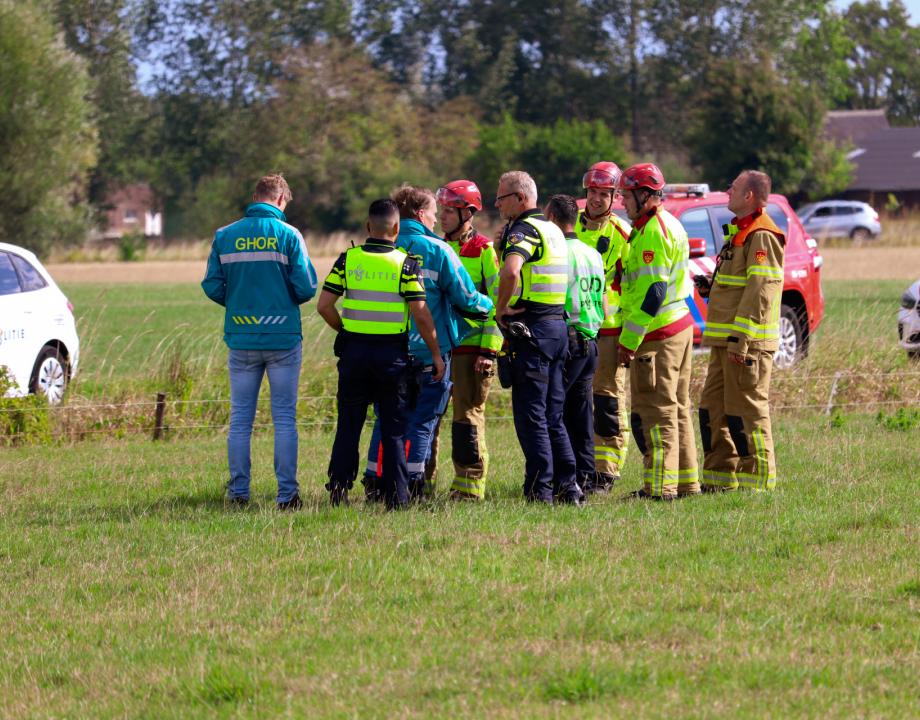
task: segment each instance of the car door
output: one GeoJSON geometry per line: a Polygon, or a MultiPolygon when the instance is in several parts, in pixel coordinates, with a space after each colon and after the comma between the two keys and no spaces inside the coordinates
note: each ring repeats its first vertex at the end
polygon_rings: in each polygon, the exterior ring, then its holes
{"type": "MultiPolygon", "coordinates": [[[[689,209],[682,213],[679,218],[689,238],[703,238],[706,242],[706,253],[705,257],[690,259],[690,270],[692,275],[702,274],[711,277],[715,268],[714,258],[721,246],[721,236],[717,237],[709,211],[706,207],[689,209]]],[[[686,299],[689,308],[695,324],[694,333],[695,339],[698,343],[705,325],[706,313],[706,302],[694,287],[693,294],[686,299]]]]}
{"type": "Polygon", "coordinates": [[[833,213],[833,208],[830,206],[821,206],[816,209],[807,222],[806,228],[814,237],[823,238],[830,237],[833,233],[833,224],[834,220],[833,213]]]}
{"type": "Polygon", "coordinates": [[[0,366],[5,366],[8,370],[19,394],[25,394],[28,390],[28,384],[35,357],[29,357],[29,345],[28,320],[26,315],[27,307],[23,302],[19,278],[9,253],[0,251],[0,366]]]}

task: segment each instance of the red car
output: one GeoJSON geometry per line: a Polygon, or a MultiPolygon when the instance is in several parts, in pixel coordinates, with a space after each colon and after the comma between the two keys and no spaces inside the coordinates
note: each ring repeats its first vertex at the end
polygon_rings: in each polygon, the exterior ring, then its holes
{"type": "MultiPolygon", "coordinates": [[[[820,269],[823,262],[815,240],[808,235],[785,197],[771,193],[766,210],[777,225],[786,235],[784,278],[781,307],[779,348],[773,359],[777,368],[788,368],[808,352],[811,335],[823,320],[824,300],[820,280],[820,269]]],[[[733,215],[727,208],[728,196],[723,192],[711,192],[706,184],[666,185],[664,207],[681,221],[689,237],[691,271],[694,275],[703,274],[711,276],[715,267],[715,258],[723,243],[722,225],[729,223],[733,215]]],[[[686,298],[695,322],[694,342],[699,345],[706,318],[706,302],[694,289],[694,296],[686,298]]],[[[614,204],[617,214],[626,217],[619,200],[614,204]]],[[[584,199],[578,205],[584,208],[584,199]]]]}

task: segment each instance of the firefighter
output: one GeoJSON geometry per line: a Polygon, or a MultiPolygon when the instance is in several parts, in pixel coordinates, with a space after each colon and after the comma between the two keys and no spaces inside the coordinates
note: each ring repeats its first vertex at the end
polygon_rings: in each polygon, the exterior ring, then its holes
{"type": "Polygon", "coordinates": [[[565,239],[559,228],[547,221],[536,205],[538,196],[535,182],[525,171],[511,171],[503,174],[499,180],[495,205],[506,224],[499,242],[502,258],[495,318],[509,338],[512,384],[512,405],[515,429],[525,457],[524,497],[529,501],[551,504],[555,501],[583,505],[583,494],[576,481],[574,455],[562,420],[564,404],[563,372],[568,346],[568,336],[564,315],[568,276],[568,253],[565,239]]]}
{"type": "Polygon", "coordinates": [[[697,283],[702,296],[708,296],[708,315],[702,343],[711,348],[710,362],[699,408],[700,431],[704,450],[703,487],[705,491],[734,490],[740,487],[761,490],[774,489],[776,480],[775,463],[768,400],[773,354],[778,349],[780,304],[784,275],[784,235],[764,210],[771,190],[771,178],[763,172],[749,170],[741,173],[728,189],[728,208],[736,215],[725,229],[725,241],[717,259],[713,277],[697,283]]]}
{"type": "Polygon", "coordinates": [[[700,493],[695,441],[690,411],[689,391],[692,353],[693,323],[685,298],[693,292],[688,267],[689,249],[687,234],[677,219],[662,207],[663,174],[653,163],[642,163],[623,172],[618,185],[628,215],[633,224],[623,275],[622,304],[623,321],[618,350],[620,362],[630,367],[631,407],[631,430],[644,461],[644,487],[633,496],[665,500],[700,493]]]}
{"type": "MultiPolygon", "coordinates": [[[[484,499],[488,460],[485,433],[485,408],[494,372],[494,362],[503,340],[492,313],[487,321],[468,321],[470,330],[459,346],[454,348],[452,356],[452,400],[453,404],[452,451],[454,475],[449,495],[455,499],[484,499]]],[[[456,180],[440,188],[437,193],[441,229],[448,244],[458,255],[478,291],[494,300],[497,291],[498,261],[492,241],[474,230],[472,223],[473,215],[482,209],[481,193],[476,184],[468,180],[456,180]]],[[[432,444],[432,456],[436,456],[436,445],[432,444]]]]}
{"type": "Polygon", "coordinates": [[[420,334],[432,355],[432,377],[436,382],[445,374],[445,364],[441,357],[433,318],[427,308],[418,259],[395,245],[399,229],[399,209],[393,200],[381,199],[370,204],[367,223],[368,238],[364,244],[350,249],[340,255],[325,282],[318,303],[318,312],[332,329],[339,333],[335,343],[339,374],[337,397],[337,429],[328,470],[329,481],[326,486],[333,506],[345,502],[358,471],[358,446],[369,403],[376,403],[379,413],[382,454],[382,471],[379,483],[387,507],[393,509],[405,506],[409,500],[409,475],[403,441],[405,433],[409,374],[408,334],[410,313],[420,334]],[[344,295],[341,317],[334,304],[344,295]]]}
{"type": "Polygon", "coordinates": [[[568,358],[565,363],[564,376],[565,401],[563,419],[575,458],[577,482],[583,490],[593,485],[595,478],[594,413],[592,398],[592,384],[598,361],[597,336],[604,320],[607,307],[606,276],[602,257],[597,251],[580,242],[574,230],[579,214],[575,199],[567,195],[554,195],[544,208],[544,216],[562,230],[567,240],[569,268],[568,286],[566,298],[566,320],[568,327],[568,358]]]}
{"type": "Polygon", "coordinates": [[[593,383],[595,477],[584,490],[588,493],[609,491],[618,479],[627,453],[629,432],[627,417],[626,368],[617,361],[617,348],[623,320],[620,311],[620,285],[628,238],[631,230],[629,223],[614,213],[612,209],[621,172],[616,163],[603,161],[594,164],[583,176],[583,186],[587,193],[585,209],[580,213],[574,229],[580,241],[600,252],[605,266],[607,314],[597,337],[598,361],[593,383]]]}

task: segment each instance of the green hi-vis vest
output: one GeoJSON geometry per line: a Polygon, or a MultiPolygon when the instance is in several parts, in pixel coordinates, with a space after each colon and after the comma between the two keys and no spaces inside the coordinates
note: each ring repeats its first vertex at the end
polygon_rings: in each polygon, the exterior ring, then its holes
{"type": "Polygon", "coordinates": [[[407,332],[409,320],[408,301],[400,294],[401,276],[407,253],[399,247],[387,252],[367,252],[362,246],[346,250],[345,269],[345,290],[342,308],[342,323],[346,331],[360,334],[395,335],[407,332]]]}
{"type": "Polygon", "coordinates": [[[587,228],[583,221],[584,211],[581,211],[575,226],[575,232],[581,242],[599,252],[603,260],[606,277],[606,291],[608,303],[607,314],[601,326],[602,330],[619,329],[622,325],[622,315],[620,311],[621,293],[613,287],[617,271],[618,260],[622,271],[629,248],[627,240],[631,232],[630,224],[615,214],[611,214],[599,228],[592,230],[587,228]]]}
{"type": "Polygon", "coordinates": [[[532,258],[524,264],[521,270],[521,288],[520,298],[525,301],[561,306],[565,305],[568,283],[568,250],[565,237],[560,229],[554,223],[529,217],[522,220],[536,229],[541,239],[542,251],[539,258],[532,258]]]}
{"type": "Polygon", "coordinates": [[[592,339],[597,336],[604,318],[603,304],[605,283],[605,272],[602,258],[600,254],[577,239],[567,239],[570,267],[568,292],[566,298],[567,325],[574,328],[584,336],[592,339]]]}

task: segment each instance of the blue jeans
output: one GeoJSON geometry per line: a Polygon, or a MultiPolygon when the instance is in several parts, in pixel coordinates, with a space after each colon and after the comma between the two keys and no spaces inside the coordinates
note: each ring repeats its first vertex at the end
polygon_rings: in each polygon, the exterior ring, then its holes
{"type": "MultiPolygon", "coordinates": [[[[408,410],[405,437],[410,490],[416,493],[420,491],[425,479],[425,469],[430,457],[433,438],[439,420],[446,410],[449,401],[452,384],[450,380],[451,356],[447,354],[442,357],[445,364],[445,373],[439,382],[432,379],[432,367],[423,368],[417,365],[413,369],[419,380],[419,391],[415,407],[408,410]]],[[[379,416],[374,426],[369,449],[366,476],[380,476],[379,456],[380,450],[380,425],[379,416]]]]}
{"type": "Polygon", "coordinates": [[[274,469],[278,484],[277,503],[289,502],[298,492],[297,474],[298,436],[296,425],[296,403],[302,355],[302,342],[293,348],[284,350],[229,350],[228,364],[231,392],[230,427],[227,441],[230,476],[228,491],[230,497],[248,499],[250,491],[251,469],[250,443],[259,392],[263,377],[267,372],[271,396],[271,410],[274,427],[274,469]]]}

